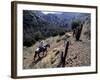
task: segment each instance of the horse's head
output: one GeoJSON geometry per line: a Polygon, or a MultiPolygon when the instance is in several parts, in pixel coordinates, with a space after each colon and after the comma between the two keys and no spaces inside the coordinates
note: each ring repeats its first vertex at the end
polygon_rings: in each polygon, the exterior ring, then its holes
{"type": "Polygon", "coordinates": [[[50,49],[50,44],[48,44],[47,45],[50,49]]]}

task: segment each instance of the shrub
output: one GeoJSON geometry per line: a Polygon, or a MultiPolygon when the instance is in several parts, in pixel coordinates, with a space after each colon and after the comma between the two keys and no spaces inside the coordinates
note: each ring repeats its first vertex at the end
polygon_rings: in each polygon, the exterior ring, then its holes
{"type": "Polygon", "coordinates": [[[33,37],[36,41],[44,39],[44,37],[40,31],[37,32],[33,34],[35,35],[33,37]]]}
{"type": "Polygon", "coordinates": [[[24,39],[23,45],[29,47],[33,45],[36,41],[33,39],[34,40],[30,39],[26,39],[25,41],[24,39]]]}
{"type": "Polygon", "coordinates": [[[61,39],[57,39],[56,41],[57,43],[61,41],[61,39]]]}
{"type": "Polygon", "coordinates": [[[72,30],[76,28],[80,25],[81,21],[79,20],[74,20],[71,25],[72,26],[72,30]]]}
{"type": "Polygon", "coordinates": [[[52,34],[53,38],[54,37],[58,35],[58,32],[57,31],[53,31],[52,34]]]}
{"type": "Polygon", "coordinates": [[[58,34],[61,36],[65,34],[65,31],[63,31],[58,34]]]}

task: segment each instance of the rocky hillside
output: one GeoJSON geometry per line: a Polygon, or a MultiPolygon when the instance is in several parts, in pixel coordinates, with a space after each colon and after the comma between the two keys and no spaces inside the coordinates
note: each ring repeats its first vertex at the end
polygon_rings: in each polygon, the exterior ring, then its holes
{"type": "MultiPolygon", "coordinates": [[[[68,47],[68,50],[67,55],[65,59],[65,67],[73,67],[90,66],[91,64],[91,44],[90,46],[91,38],[91,23],[90,19],[91,15],[86,13],[68,13],[63,12],[52,14],[45,14],[41,11],[25,11],[27,10],[23,11],[23,33],[24,31],[23,38],[24,41],[23,46],[23,68],[25,69],[29,69],[46,68],[53,68],[62,67],[58,65],[62,64],[61,63],[61,52],[65,53],[65,50],[64,39],[67,33],[71,34],[71,35],[68,39],[68,40],[70,43],[68,47]],[[83,26],[80,38],[80,40],[78,41],[75,40],[75,37],[73,37],[72,26],[73,21],[77,21],[75,20],[81,21],[82,24],[83,22],[83,26]],[[48,52],[43,55],[43,53],[40,53],[40,58],[37,56],[35,60],[34,59],[35,51],[39,44],[39,40],[44,40],[45,43],[47,40],[50,45],[50,48],[47,48],[47,50],[48,52]]],[[[79,26],[78,23],[77,26],[79,26]]],[[[76,25],[75,23],[74,25],[76,25]]]]}
{"type": "Polygon", "coordinates": [[[71,25],[71,24],[74,20],[78,20],[82,22],[86,20],[89,20],[90,22],[90,14],[86,13],[79,13],[63,12],[55,12],[54,14],[48,13],[49,14],[44,14],[43,11],[36,11],[24,10],[23,13],[23,41],[24,41],[23,45],[29,47],[36,43],[36,41],[42,40],[48,38],[52,36],[63,35],[65,32],[70,31],[72,30],[71,25]]]}

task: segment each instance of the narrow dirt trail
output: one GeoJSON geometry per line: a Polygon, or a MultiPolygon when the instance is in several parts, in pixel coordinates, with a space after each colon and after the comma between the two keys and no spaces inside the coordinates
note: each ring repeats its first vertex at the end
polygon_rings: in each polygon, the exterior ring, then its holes
{"type": "MultiPolygon", "coordinates": [[[[28,55],[24,55],[24,64],[25,64],[23,68],[27,69],[28,67],[29,69],[29,65],[33,63],[31,62],[34,62],[34,54],[35,54],[34,50],[36,49],[37,44],[36,42],[35,46],[30,47],[30,48],[26,50],[25,53],[28,55]],[[28,51],[30,49],[31,50],[29,55],[29,51],[28,51]]],[[[63,42],[61,41],[57,43],[54,42],[56,41],[55,39],[54,37],[53,40],[55,40],[55,41],[52,43],[55,45],[51,45],[50,43],[50,49],[49,47],[48,52],[46,56],[47,57],[42,58],[42,60],[38,62],[43,62],[44,61],[45,63],[45,59],[48,60],[45,58],[50,58],[51,54],[52,56],[52,51],[53,49],[58,47],[62,45],[63,42]]],[[[51,40],[51,42],[52,42],[52,41],[51,40]]]]}
{"type": "Polygon", "coordinates": [[[60,41],[60,42],[55,45],[54,45],[49,48],[47,54],[46,52],[46,56],[41,59],[38,63],[34,64],[34,60],[32,58],[30,61],[31,66],[34,67],[38,67],[36,66],[42,63],[49,64],[50,66],[47,67],[51,67],[51,64],[52,65],[50,61],[51,61],[51,58],[55,55],[53,51],[54,48],[55,50],[55,48],[60,50],[65,48],[61,47],[63,46],[62,43],[63,45],[63,41],[60,41]]]}
{"type": "MultiPolygon", "coordinates": [[[[60,52],[62,49],[63,53],[65,49],[64,47],[64,43],[63,40],[62,40],[58,42],[55,41],[59,38],[57,37],[53,37],[53,39],[48,39],[51,40],[52,44],[50,44],[50,48],[48,50],[47,54],[39,60],[36,62],[34,62],[34,57],[33,59],[34,54],[34,50],[32,50],[36,48],[33,46],[30,48],[31,52],[29,55],[25,55],[27,56],[25,60],[24,61],[24,69],[28,69],[43,68],[51,68],[56,67],[57,63],[58,65],[59,59],[59,53],[58,56],[55,56],[55,52],[52,51],[55,49],[55,48],[59,50],[60,52]],[[56,62],[53,64],[52,63],[51,64],[52,60],[56,62]]],[[[90,40],[85,40],[84,37],[82,37],[80,38],[84,41],[74,41],[76,40],[72,37],[69,39],[71,40],[71,44],[69,45],[68,54],[66,58],[66,65],[64,66],[68,67],[81,66],[89,66],[91,64],[90,59],[90,54],[91,56],[90,51],[90,40]]],[[[30,51],[25,50],[28,52],[30,51]]]]}

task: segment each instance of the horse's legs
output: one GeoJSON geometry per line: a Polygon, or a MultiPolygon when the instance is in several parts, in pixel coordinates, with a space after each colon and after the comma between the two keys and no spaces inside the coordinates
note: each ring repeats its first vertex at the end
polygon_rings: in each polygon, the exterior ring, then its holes
{"type": "Polygon", "coordinates": [[[47,47],[45,50],[46,54],[44,55],[46,55],[48,51],[47,52],[47,47]]]}
{"type": "Polygon", "coordinates": [[[34,60],[34,62],[37,55],[37,53],[35,51],[34,60]]]}
{"type": "Polygon", "coordinates": [[[38,58],[40,58],[39,52],[38,54],[38,58]]]}
{"type": "Polygon", "coordinates": [[[46,54],[48,52],[46,48],[46,54]]]}
{"type": "Polygon", "coordinates": [[[44,52],[46,51],[43,51],[43,55],[44,57],[44,52]]]}
{"type": "Polygon", "coordinates": [[[42,56],[44,56],[45,50],[45,48],[43,48],[42,52],[42,56]]]}

